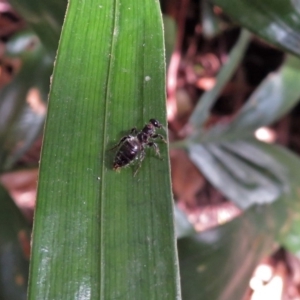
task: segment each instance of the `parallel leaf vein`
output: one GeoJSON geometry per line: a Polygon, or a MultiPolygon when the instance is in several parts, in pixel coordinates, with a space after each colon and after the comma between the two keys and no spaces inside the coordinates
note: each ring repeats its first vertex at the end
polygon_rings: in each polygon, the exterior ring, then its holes
{"type": "Polygon", "coordinates": [[[105,299],[104,285],[105,287],[104,276],[105,276],[104,271],[105,266],[104,259],[104,208],[105,200],[104,202],[105,172],[105,154],[107,131],[108,114],[109,94],[111,85],[114,54],[116,45],[117,36],[115,33],[117,29],[118,20],[118,16],[119,0],[113,0],[113,24],[111,32],[111,44],[109,56],[109,60],[107,74],[107,78],[105,90],[104,112],[103,129],[103,135],[102,164],[102,168],[100,186],[100,196],[101,194],[100,205],[100,251],[100,292],[99,290],[100,299],[105,299]]]}

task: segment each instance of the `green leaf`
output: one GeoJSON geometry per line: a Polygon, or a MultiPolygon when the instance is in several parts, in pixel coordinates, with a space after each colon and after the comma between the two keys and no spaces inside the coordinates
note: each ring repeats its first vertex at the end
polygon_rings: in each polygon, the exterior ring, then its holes
{"type": "Polygon", "coordinates": [[[279,47],[299,56],[300,54],[300,36],[299,32],[300,28],[300,8],[296,1],[274,0],[267,0],[263,1],[259,0],[229,0],[225,1],[221,0],[213,0],[212,2],[222,8],[225,12],[242,26],[247,28],[269,42],[279,47]]]}
{"type": "Polygon", "coordinates": [[[165,44],[166,60],[167,66],[168,66],[170,62],[171,56],[174,50],[176,39],[176,30],[177,32],[176,24],[174,20],[174,19],[169,16],[165,15],[163,15],[164,33],[165,44]]]}
{"type": "Polygon", "coordinates": [[[300,173],[300,159],[289,151],[281,147],[274,145],[270,145],[253,140],[246,140],[227,143],[189,146],[189,150],[191,159],[199,168],[212,184],[237,205],[243,209],[248,209],[252,206],[256,205],[260,206],[264,204],[268,203],[277,208],[276,214],[281,216],[285,214],[287,222],[284,227],[282,220],[277,216],[271,221],[280,229],[277,238],[283,245],[296,254],[300,253],[300,245],[298,237],[300,234],[299,228],[300,218],[298,214],[300,207],[299,203],[300,173]],[[276,202],[283,203],[276,206],[276,202]]]}
{"type": "Polygon", "coordinates": [[[49,88],[49,79],[52,69],[52,61],[35,35],[29,31],[25,31],[17,34],[7,43],[6,54],[12,57],[20,57],[22,65],[19,71],[10,83],[3,87],[0,91],[0,156],[0,170],[10,169],[16,161],[32,144],[41,132],[44,121],[44,114],[35,112],[31,109],[26,100],[29,98],[30,91],[35,91],[39,96],[36,102],[40,101],[41,105],[45,105],[42,101],[46,101],[49,88]]]}
{"type": "MultiPolygon", "coordinates": [[[[300,241],[299,243],[300,229],[299,225],[300,223],[300,217],[299,213],[300,207],[300,201],[299,203],[300,196],[299,192],[300,188],[300,161],[299,157],[287,149],[279,146],[265,144],[263,142],[261,145],[262,150],[284,167],[287,171],[288,192],[282,195],[276,202],[282,202],[285,206],[279,210],[278,214],[285,216],[286,220],[285,225],[281,227],[278,232],[277,239],[284,247],[298,255],[299,255],[300,251],[300,241]]],[[[272,220],[272,222],[278,222],[277,217],[272,220]]]]}
{"type": "Polygon", "coordinates": [[[183,299],[196,300],[203,300],[212,299],[225,300],[232,299],[239,300],[244,299],[245,292],[249,285],[249,281],[254,270],[260,260],[271,252],[275,245],[274,238],[276,233],[279,228],[278,225],[283,223],[285,215],[279,211],[283,207],[283,203],[276,202],[277,210],[270,206],[262,206],[250,209],[241,216],[230,222],[216,228],[181,239],[178,242],[183,299]],[[272,221],[279,216],[279,221],[275,222],[272,221]]]}
{"type": "Polygon", "coordinates": [[[20,14],[23,18],[32,28],[38,35],[49,54],[54,57],[56,52],[64,16],[67,4],[67,0],[50,0],[46,1],[26,0],[27,1],[19,0],[8,0],[13,6],[20,14]]]}
{"type": "Polygon", "coordinates": [[[186,214],[177,207],[179,206],[175,205],[174,206],[174,210],[175,224],[175,228],[177,239],[188,236],[193,235],[191,234],[195,233],[194,227],[192,225],[188,220],[186,214]]]}
{"type": "Polygon", "coordinates": [[[26,292],[28,276],[30,240],[29,226],[9,195],[1,185],[0,187],[0,201],[1,205],[0,214],[0,259],[1,263],[0,268],[0,299],[19,300],[26,300],[26,292]]]}
{"type": "Polygon", "coordinates": [[[300,77],[300,60],[290,55],[286,61],[279,70],[269,75],[260,85],[249,98],[246,103],[231,122],[227,125],[221,124],[215,126],[200,136],[201,142],[223,141],[234,140],[252,135],[255,130],[263,126],[270,125],[288,112],[299,102],[300,94],[300,89],[299,85],[300,77]]]}
{"type": "Polygon", "coordinates": [[[241,141],[252,135],[254,130],[262,126],[270,124],[286,113],[297,103],[300,96],[299,81],[299,60],[294,57],[290,57],[279,71],[270,75],[252,95],[231,123],[227,125],[218,124],[206,132],[195,133],[187,142],[192,144],[189,148],[191,158],[213,184],[218,189],[238,206],[245,209],[256,203],[269,203],[286,194],[290,187],[290,183],[286,174],[289,170],[285,166],[284,161],[279,163],[261,149],[261,145],[253,141],[249,142],[241,141]],[[201,141],[203,145],[198,144],[201,141]]]}
{"type": "Polygon", "coordinates": [[[216,83],[214,87],[210,90],[203,94],[200,98],[196,107],[190,117],[189,122],[192,127],[199,129],[207,119],[210,111],[214,104],[217,100],[219,95],[228,81],[230,80],[234,72],[241,61],[249,43],[252,36],[245,30],[243,30],[240,35],[239,39],[231,51],[227,61],[217,76],[216,83]]]}
{"type": "Polygon", "coordinates": [[[33,240],[29,294],[29,299],[114,299],[180,299],[177,258],[173,224],[173,213],[167,145],[160,143],[162,160],[156,157],[150,148],[138,174],[134,178],[132,166],[121,170],[120,175],[112,170],[113,153],[107,151],[135,125],[140,129],[151,118],[156,118],[166,126],[165,85],[165,69],[162,24],[158,1],[108,0],[92,0],[88,2],[75,0],[69,3],[58,51],[53,77],[42,153],[33,240]]]}
{"type": "Polygon", "coordinates": [[[259,204],[270,203],[278,199],[278,198],[289,191],[289,181],[287,175],[288,170],[284,168],[284,166],[262,150],[258,142],[250,141],[238,141],[227,143],[200,145],[193,145],[189,146],[189,156],[194,163],[201,171],[209,181],[227,197],[242,209],[246,209],[255,204],[259,204]]]}
{"type": "MultiPolygon", "coordinates": [[[[220,227],[198,234],[191,235],[178,241],[178,247],[181,271],[182,291],[184,299],[242,299],[253,271],[258,262],[272,251],[272,247],[278,242],[289,250],[299,255],[300,249],[299,239],[300,231],[299,201],[300,175],[300,161],[298,157],[282,147],[266,144],[254,140],[249,143],[239,141],[226,147],[241,161],[234,162],[226,156],[227,152],[218,155],[220,165],[207,163],[211,167],[209,175],[209,168],[204,172],[211,181],[214,176],[218,176],[223,193],[235,192],[241,199],[234,199],[242,205],[253,196],[250,183],[254,180],[255,171],[260,171],[259,176],[266,176],[257,183],[262,184],[268,180],[270,184],[265,186],[264,192],[276,187],[279,192],[276,199],[268,204],[257,204],[262,198],[258,196],[249,208],[238,218],[220,227]],[[244,170],[247,163],[248,173],[244,170]],[[287,186],[283,186],[284,179],[287,186]]],[[[203,153],[197,153],[205,161],[207,157],[202,157],[203,153]]],[[[217,152],[213,151],[209,152],[212,157],[217,152]]],[[[258,185],[253,184],[252,190],[258,185]]]]}
{"type": "Polygon", "coordinates": [[[220,22],[213,10],[213,6],[208,0],[205,0],[201,1],[201,11],[200,9],[201,15],[203,35],[205,38],[210,39],[214,38],[218,34],[219,34],[221,30],[220,26],[220,22]]]}

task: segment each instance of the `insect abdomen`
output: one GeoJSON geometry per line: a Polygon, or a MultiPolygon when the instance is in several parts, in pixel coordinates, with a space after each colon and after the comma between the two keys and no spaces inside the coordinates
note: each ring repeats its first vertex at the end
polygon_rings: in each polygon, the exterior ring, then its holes
{"type": "Polygon", "coordinates": [[[120,148],[116,155],[114,162],[114,169],[117,169],[125,166],[129,164],[133,161],[134,161],[139,152],[139,147],[138,143],[134,140],[129,140],[125,142],[124,143],[120,148]]]}

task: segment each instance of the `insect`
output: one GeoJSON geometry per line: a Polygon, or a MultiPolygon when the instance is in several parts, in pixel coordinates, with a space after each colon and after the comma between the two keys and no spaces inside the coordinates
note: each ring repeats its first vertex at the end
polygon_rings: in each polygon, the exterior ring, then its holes
{"type": "Polygon", "coordinates": [[[155,119],[150,119],[140,132],[135,127],[131,129],[130,134],[122,137],[117,145],[110,149],[111,150],[118,148],[115,157],[113,164],[113,170],[118,171],[123,167],[125,167],[136,161],[139,163],[137,168],[134,173],[134,177],[136,175],[146,154],[145,149],[148,147],[153,147],[155,151],[156,155],[160,156],[159,149],[157,145],[154,141],[158,138],[167,143],[164,137],[160,134],[156,134],[156,129],[160,129],[163,128],[159,121],[155,119]]]}

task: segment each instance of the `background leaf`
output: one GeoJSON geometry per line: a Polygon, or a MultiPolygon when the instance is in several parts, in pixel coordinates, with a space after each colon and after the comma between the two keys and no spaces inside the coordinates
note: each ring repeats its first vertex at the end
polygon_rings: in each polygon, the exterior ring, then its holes
{"type": "MultiPolygon", "coordinates": [[[[296,254],[299,254],[300,244],[297,237],[300,235],[298,223],[300,219],[298,212],[300,208],[298,200],[299,194],[300,162],[299,158],[288,150],[276,145],[270,145],[253,140],[248,140],[228,144],[212,145],[208,148],[200,146],[191,147],[191,152],[190,157],[210,181],[214,185],[226,196],[240,207],[244,209],[257,205],[260,207],[264,203],[271,203],[270,206],[275,214],[267,220],[276,226],[278,232],[276,237],[278,241],[288,249],[296,254]],[[197,151],[200,147],[204,152],[197,151]]],[[[259,218],[264,216],[257,215],[259,218]]]]}
{"type": "Polygon", "coordinates": [[[165,46],[166,58],[166,64],[168,67],[171,57],[172,53],[174,50],[176,34],[176,29],[177,31],[176,25],[174,19],[166,15],[163,15],[164,33],[165,46]]]}
{"type": "Polygon", "coordinates": [[[217,100],[221,92],[224,87],[228,82],[233,75],[237,67],[240,63],[246,50],[251,38],[250,33],[245,30],[241,32],[239,39],[231,51],[227,61],[218,74],[216,79],[216,83],[213,88],[208,91],[201,96],[196,107],[190,117],[189,120],[190,125],[199,130],[203,124],[209,116],[210,111],[217,100]]]}
{"type": "Polygon", "coordinates": [[[241,25],[258,35],[269,42],[281,48],[299,56],[300,54],[300,36],[299,32],[300,24],[300,11],[299,4],[295,1],[271,0],[262,1],[258,0],[225,0],[227,1],[219,0],[213,0],[212,2],[222,8],[226,14],[227,14],[241,25]]]}
{"type": "Polygon", "coordinates": [[[0,92],[0,155],[1,171],[12,168],[14,164],[29,148],[41,133],[44,121],[46,106],[45,102],[47,98],[49,87],[49,80],[52,70],[52,60],[46,52],[45,49],[35,35],[30,31],[18,32],[7,44],[6,50],[7,56],[14,57],[20,57],[22,65],[19,71],[10,83],[3,87],[0,92]]]}
{"type": "Polygon", "coordinates": [[[19,300],[26,299],[26,291],[28,276],[29,255],[30,243],[30,237],[29,226],[9,195],[0,185],[0,200],[1,204],[0,215],[0,259],[1,263],[0,274],[0,299],[19,300]]]}
{"type": "Polygon", "coordinates": [[[242,108],[236,115],[232,121],[228,124],[218,124],[205,132],[201,134],[200,138],[203,143],[222,140],[227,141],[252,136],[254,131],[260,127],[270,125],[283,116],[295,106],[299,102],[300,96],[300,89],[299,85],[300,77],[300,59],[290,56],[278,71],[274,72],[267,77],[252,94],[242,108]]]}
{"type": "Polygon", "coordinates": [[[54,58],[57,48],[60,34],[64,16],[66,10],[67,2],[66,0],[59,0],[45,1],[41,2],[34,0],[29,0],[25,1],[21,0],[8,0],[13,6],[20,14],[23,18],[32,28],[38,35],[49,54],[54,58]]]}
{"type": "Polygon", "coordinates": [[[217,300],[242,299],[249,284],[249,279],[259,261],[266,255],[270,253],[271,249],[275,246],[274,239],[278,223],[267,222],[275,217],[279,217],[282,223],[283,215],[278,212],[283,203],[277,202],[276,205],[278,208],[275,215],[273,207],[267,206],[260,206],[260,208],[252,208],[231,222],[219,227],[178,240],[178,247],[181,271],[182,294],[184,299],[194,300],[219,299],[217,300]]]}
{"type": "Polygon", "coordinates": [[[284,162],[279,162],[271,157],[269,153],[265,153],[261,148],[259,143],[252,140],[247,141],[238,141],[227,143],[200,145],[193,145],[189,146],[189,155],[191,159],[195,164],[216,188],[220,190],[223,194],[241,208],[246,209],[255,204],[271,203],[283,195],[289,192],[289,184],[288,169],[284,167],[284,162]]]}

